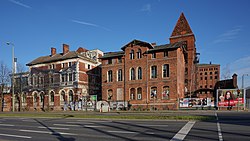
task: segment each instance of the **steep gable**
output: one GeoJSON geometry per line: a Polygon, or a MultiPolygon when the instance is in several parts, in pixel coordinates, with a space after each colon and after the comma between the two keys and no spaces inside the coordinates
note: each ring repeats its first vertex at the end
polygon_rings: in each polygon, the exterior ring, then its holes
{"type": "Polygon", "coordinates": [[[173,31],[171,35],[171,38],[176,37],[182,36],[185,35],[193,35],[193,33],[189,25],[189,24],[184,15],[184,13],[181,13],[181,14],[177,22],[173,31]]]}

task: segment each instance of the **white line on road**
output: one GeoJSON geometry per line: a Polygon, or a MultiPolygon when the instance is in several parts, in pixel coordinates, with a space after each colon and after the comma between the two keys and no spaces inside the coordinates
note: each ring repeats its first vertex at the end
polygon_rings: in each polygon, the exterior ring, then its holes
{"type": "Polygon", "coordinates": [[[6,124],[0,124],[0,126],[8,126],[12,127],[16,125],[6,124]]]}
{"type": "Polygon", "coordinates": [[[134,132],[124,131],[108,131],[107,132],[113,133],[117,133],[130,134],[134,134],[138,132],[134,132]]]}
{"type": "Polygon", "coordinates": [[[142,124],[135,124],[139,126],[154,127],[167,127],[169,125],[154,125],[142,124]]]}
{"type": "Polygon", "coordinates": [[[65,123],[76,124],[93,124],[95,123],[91,123],[79,122],[67,122],[65,123]]]}
{"type": "Polygon", "coordinates": [[[184,140],[184,139],[191,129],[195,123],[195,121],[189,121],[186,125],[182,127],[182,129],[169,141],[180,141],[184,140]]]}
{"type": "Polygon", "coordinates": [[[84,125],[84,127],[91,128],[95,128],[104,127],[106,126],[98,126],[88,125],[84,125]]]}
{"type": "Polygon", "coordinates": [[[219,120],[217,113],[215,113],[215,114],[217,121],[217,127],[218,131],[219,141],[223,141],[223,138],[220,125],[219,120]]]}
{"type": "Polygon", "coordinates": [[[16,135],[6,134],[0,134],[0,136],[14,137],[19,138],[25,138],[29,139],[33,137],[25,136],[16,135]]]}
{"type": "Polygon", "coordinates": [[[45,129],[52,129],[65,130],[69,130],[69,128],[65,128],[55,127],[50,127],[38,126],[38,128],[45,129]]]}
{"type": "Polygon", "coordinates": [[[52,125],[58,126],[62,126],[75,127],[80,127],[82,125],[75,125],[63,124],[54,124],[52,125]]]}
{"type": "Polygon", "coordinates": [[[20,130],[18,131],[24,132],[37,133],[51,134],[55,134],[68,135],[78,135],[76,134],[71,133],[57,132],[43,131],[29,130],[20,130]]]}

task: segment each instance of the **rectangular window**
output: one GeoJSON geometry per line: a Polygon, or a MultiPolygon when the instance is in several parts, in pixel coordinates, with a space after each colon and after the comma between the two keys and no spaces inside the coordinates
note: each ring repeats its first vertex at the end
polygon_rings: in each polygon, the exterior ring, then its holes
{"type": "Polygon", "coordinates": [[[108,82],[112,82],[112,70],[109,70],[108,73],[108,82]]]}
{"type": "Polygon", "coordinates": [[[164,64],[163,67],[163,77],[166,78],[164,77],[169,77],[169,64],[164,64]]]}
{"type": "Polygon", "coordinates": [[[112,59],[108,59],[108,64],[112,64],[112,59]]]}
{"type": "Polygon", "coordinates": [[[153,59],[156,58],[156,53],[154,53],[156,52],[152,53],[152,57],[153,59]]]}
{"type": "Polygon", "coordinates": [[[168,51],[164,51],[164,57],[168,57],[168,51]]]}
{"type": "Polygon", "coordinates": [[[69,62],[68,65],[70,68],[72,66],[72,62],[69,62]]]}
{"type": "Polygon", "coordinates": [[[69,75],[69,81],[72,81],[73,79],[72,75],[73,77],[72,73],[67,74],[69,75]]]}
{"type": "Polygon", "coordinates": [[[122,58],[120,57],[118,57],[118,63],[122,63],[122,58]]]}
{"type": "Polygon", "coordinates": [[[119,69],[118,72],[118,81],[122,81],[122,69],[119,69]]]}
{"type": "Polygon", "coordinates": [[[157,66],[152,66],[151,69],[151,78],[157,78],[157,66]]]}

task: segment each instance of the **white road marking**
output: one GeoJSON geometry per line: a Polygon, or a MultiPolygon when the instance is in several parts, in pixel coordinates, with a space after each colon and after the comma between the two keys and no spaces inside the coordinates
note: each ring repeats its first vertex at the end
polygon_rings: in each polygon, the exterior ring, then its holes
{"type": "Polygon", "coordinates": [[[219,141],[223,141],[223,138],[220,125],[219,120],[217,113],[215,113],[216,118],[217,122],[217,127],[218,131],[219,141]]]}
{"type": "Polygon", "coordinates": [[[68,135],[78,135],[76,134],[70,133],[58,132],[44,131],[28,130],[20,130],[18,131],[24,132],[37,133],[51,134],[55,134],[68,135]]]}
{"type": "Polygon", "coordinates": [[[65,128],[55,127],[48,127],[40,126],[37,128],[46,129],[52,129],[65,130],[69,130],[69,128],[65,128]]]}
{"type": "Polygon", "coordinates": [[[141,126],[154,127],[167,127],[169,125],[153,125],[141,124],[137,124],[135,125],[141,126]]]}
{"type": "Polygon", "coordinates": [[[84,127],[91,128],[95,128],[104,127],[106,126],[96,126],[88,125],[84,125],[84,127]]]}
{"type": "Polygon", "coordinates": [[[16,135],[6,134],[0,134],[0,136],[14,137],[19,138],[25,138],[29,139],[33,137],[25,136],[16,135]]]}
{"type": "Polygon", "coordinates": [[[63,124],[54,124],[52,125],[58,126],[62,126],[75,127],[80,127],[82,125],[75,125],[63,124]]]}
{"type": "Polygon", "coordinates": [[[180,141],[184,140],[184,139],[191,129],[195,123],[195,121],[189,121],[186,125],[182,127],[182,129],[169,141],[180,141]]]}
{"type": "Polygon", "coordinates": [[[0,126],[8,126],[12,127],[16,125],[6,124],[0,124],[0,126]]]}
{"type": "Polygon", "coordinates": [[[95,124],[93,123],[89,123],[77,122],[67,122],[65,123],[76,124],[95,124]]]}
{"type": "Polygon", "coordinates": [[[134,134],[138,132],[123,131],[108,131],[107,132],[113,133],[117,133],[130,134],[134,134]]]}

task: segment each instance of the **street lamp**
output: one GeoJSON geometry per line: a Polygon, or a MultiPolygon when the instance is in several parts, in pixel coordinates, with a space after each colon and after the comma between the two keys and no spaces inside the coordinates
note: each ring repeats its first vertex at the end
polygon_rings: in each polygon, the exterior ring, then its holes
{"type": "Polygon", "coordinates": [[[15,64],[14,50],[14,44],[10,42],[5,43],[8,45],[11,45],[12,47],[12,109],[13,113],[15,110],[14,106],[15,102],[14,87],[14,79],[15,67],[14,62],[15,64]]]}
{"type": "Polygon", "coordinates": [[[244,76],[248,76],[248,74],[243,74],[242,77],[242,89],[244,89],[244,76]]]}

